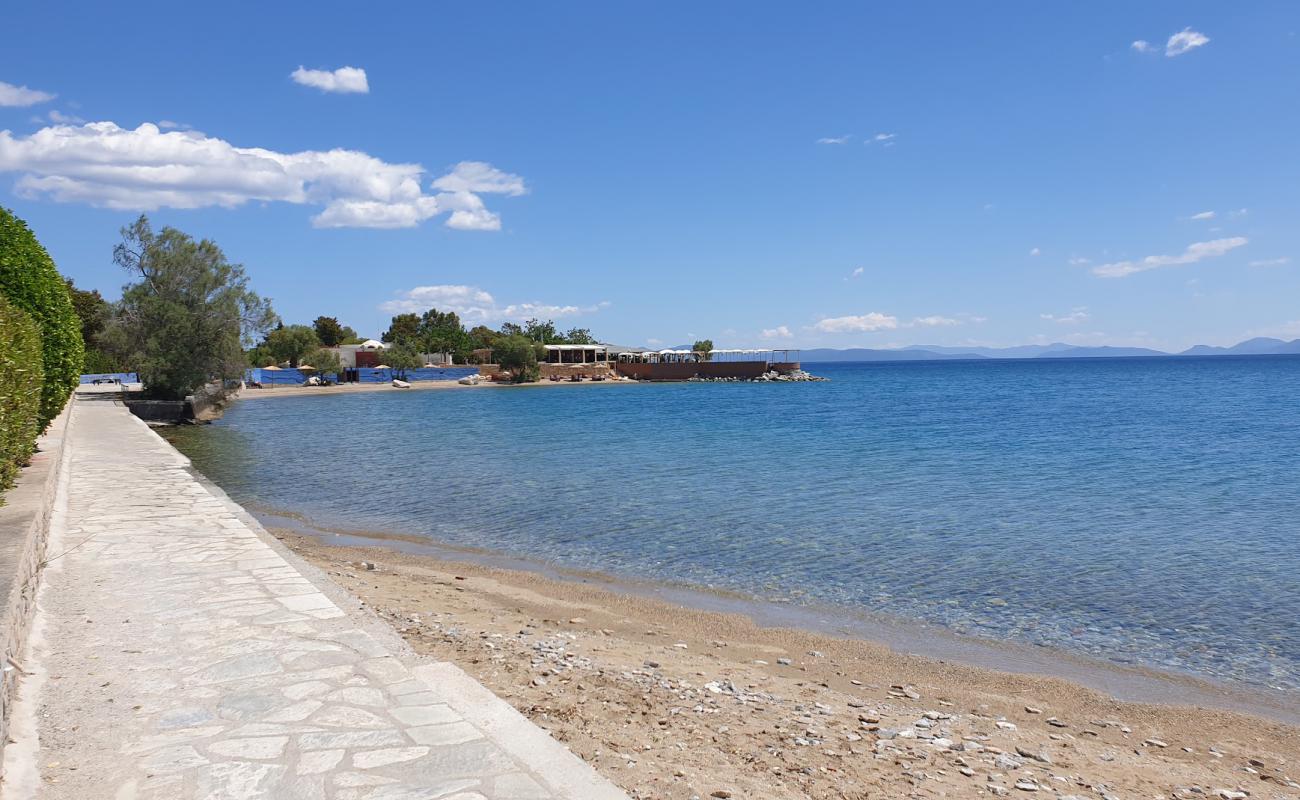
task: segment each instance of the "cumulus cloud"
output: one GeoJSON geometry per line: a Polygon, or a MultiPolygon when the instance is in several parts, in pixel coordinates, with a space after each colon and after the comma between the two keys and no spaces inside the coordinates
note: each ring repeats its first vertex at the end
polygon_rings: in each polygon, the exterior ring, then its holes
{"type": "Polygon", "coordinates": [[[844,136],[832,137],[824,137],[817,140],[818,145],[819,144],[841,145],[847,143],[852,138],[851,135],[842,135],[844,136]]]}
{"type": "Polygon", "coordinates": [[[51,93],[31,89],[25,86],[17,86],[0,80],[0,107],[26,107],[50,101],[54,99],[56,95],[51,93]]]}
{"type": "Polygon", "coordinates": [[[82,126],[54,125],[24,137],[0,130],[0,170],[21,173],[15,188],[21,195],[126,210],[153,210],[159,208],[237,207],[250,201],[276,201],[324,207],[312,220],[316,227],[410,228],[437,215],[447,214],[447,226],[467,230],[498,230],[501,219],[486,207],[480,194],[520,195],[526,191],[523,179],[481,162],[461,162],[431,184],[432,193],[420,186],[426,170],[419,164],[388,163],[363,152],[343,149],[286,153],[260,148],[239,147],[196,131],[164,131],[148,122],[131,131],[110,122],[92,122],[82,126]]]}
{"type": "Polygon", "coordinates": [[[781,325],[774,328],[768,329],[763,329],[760,334],[761,338],[766,340],[781,339],[788,339],[793,338],[793,334],[786,325],[781,325]]]}
{"type": "Polygon", "coordinates": [[[1153,52],[1156,48],[1147,41],[1143,40],[1137,40],[1131,43],[1131,49],[1139,53],[1148,53],[1153,52]]]}
{"type": "Polygon", "coordinates": [[[289,75],[296,83],[333,93],[369,93],[369,88],[365,69],[347,66],[332,70],[307,69],[301,66],[289,75]]]}
{"type": "Polygon", "coordinates": [[[433,285],[416,287],[400,293],[397,298],[381,304],[380,309],[390,313],[421,313],[431,308],[455,312],[470,325],[509,320],[521,321],[533,318],[548,318],[553,319],[596,312],[608,306],[609,302],[602,302],[591,306],[559,305],[532,302],[501,304],[488,292],[478,287],[463,285],[433,285]]]}
{"type": "Polygon", "coordinates": [[[864,273],[864,267],[857,267],[852,271],[848,277],[848,279],[855,279],[861,277],[864,273]]]}
{"type": "Polygon", "coordinates": [[[1190,216],[1190,220],[1210,220],[1215,218],[1216,213],[1212,210],[1197,213],[1190,216]]]}
{"type": "Polygon", "coordinates": [[[1245,237],[1232,237],[1191,244],[1181,254],[1148,256],[1138,261],[1124,261],[1098,265],[1092,269],[1093,274],[1100,277],[1115,278],[1124,277],[1136,273],[1168,266],[1175,266],[1195,263],[1205,259],[1221,256],[1234,249],[1246,245],[1249,240],[1245,237]]]}
{"type": "Polygon", "coordinates": [[[847,316],[822,319],[813,326],[815,330],[825,333],[856,333],[895,329],[899,327],[899,322],[896,317],[876,312],[872,312],[862,315],[847,316]]]}
{"type": "Polygon", "coordinates": [[[1168,40],[1165,49],[1165,56],[1170,57],[1175,57],[1207,44],[1210,40],[1207,36],[1188,27],[1181,31],[1172,35],[1168,40]]]}
{"type": "Polygon", "coordinates": [[[1040,318],[1045,320],[1067,325],[1078,324],[1088,321],[1090,317],[1086,307],[1076,307],[1070,312],[1063,315],[1056,315],[1048,313],[1040,314],[1040,318]]]}

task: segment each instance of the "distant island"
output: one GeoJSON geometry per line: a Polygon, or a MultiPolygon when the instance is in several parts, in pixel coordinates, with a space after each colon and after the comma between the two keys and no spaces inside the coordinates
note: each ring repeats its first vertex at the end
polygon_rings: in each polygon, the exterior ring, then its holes
{"type": "Polygon", "coordinates": [[[1175,354],[1148,348],[1103,346],[1089,347],[1055,343],[1044,345],[1024,345],[1001,348],[927,345],[913,345],[896,349],[851,348],[847,349],[817,348],[801,350],[801,361],[805,363],[835,362],[999,359],[1058,358],[1099,358],[1272,355],[1300,354],[1300,338],[1290,341],[1265,337],[1256,337],[1228,347],[1197,345],[1175,354]]]}

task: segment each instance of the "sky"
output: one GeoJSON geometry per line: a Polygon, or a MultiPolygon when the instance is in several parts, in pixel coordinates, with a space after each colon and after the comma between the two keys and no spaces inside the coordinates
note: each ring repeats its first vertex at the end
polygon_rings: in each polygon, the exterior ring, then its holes
{"type": "Polygon", "coordinates": [[[121,228],[139,215],[217,242],[289,324],[328,314],[372,337],[399,311],[456,310],[469,325],[547,316],[615,344],[673,346],[708,337],[721,347],[896,347],[911,344],[995,346],[1055,342],[1182,348],[1259,336],[1300,337],[1300,4],[1292,2],[763,3],[753,2],[384,4],[20,4],[4,14],[9,34],[0,50],[0,202],[29,222],[65,275],[114,299],[127,277],[110,259],[121,228]]]}

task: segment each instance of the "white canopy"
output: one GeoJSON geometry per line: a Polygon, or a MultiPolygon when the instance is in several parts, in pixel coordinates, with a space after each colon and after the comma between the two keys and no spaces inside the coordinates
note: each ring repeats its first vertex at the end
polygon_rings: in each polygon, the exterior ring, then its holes
{"type": "Polygon", "coordinates": [[[360,349],[365,350],[381,350],[386,349],[386,345],[379,341],[373,339],[369,339],[360,344],[360,349]]]}

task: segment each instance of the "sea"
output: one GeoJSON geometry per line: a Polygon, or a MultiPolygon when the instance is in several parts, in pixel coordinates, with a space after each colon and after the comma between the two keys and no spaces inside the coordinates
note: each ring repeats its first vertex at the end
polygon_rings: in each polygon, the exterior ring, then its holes
{"type": "Polygon", "coordinates": [[[214,424],[175,431],[171,437],[198,469],[236,500],[261,513],[285,514],[331,530],[379,532],[516,556],[536,563],[722,593],[768,603],[835,609],[1134,667],[1160,670],[1300,697],[1300,357],[1060,359],[805,364],[828,381],[816,383],[661,383],[361,393],[237,402],[214,424]]]}

